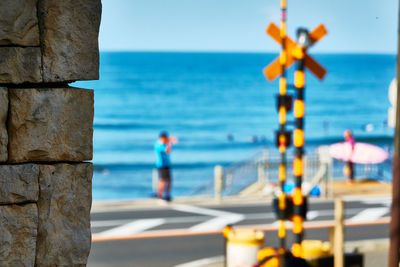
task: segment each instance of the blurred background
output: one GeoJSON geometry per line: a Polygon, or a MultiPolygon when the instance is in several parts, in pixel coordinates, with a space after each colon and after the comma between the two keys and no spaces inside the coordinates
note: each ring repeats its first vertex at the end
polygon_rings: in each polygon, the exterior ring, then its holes
{"type": "MultiPolygon", "coordinates": [[[[100,81],[76,82],[73,86],[95,89],[94,156],[95,172],[93,182],[93,199],[98,200],[144,198],[152,196],[152,172],[155,160],[153,147],[160,131],[165,130],[180,139],[171,155],[173,166],[173,196],[194,195],[198,189],[213,183],[213,167],[218,164],[226,166],[248,159],[266,149],[274,152],[274,132],[278,127],[275,96],[278,92],[278,81],[267,82],[261,70],[279,55],[280,47],[264,32],[270,20],[279,25],[279,1],[175,0],[103,0],[103,13],[100,35],[100,81]]],[[[351,129],[357,141],[363,141],[376,144],[390,152],[393,138],[393,128],[388,126],[388,109],[391,105],[388,98],[388,87],[395,75],[397,32],[397,4],[394,0],[368,1],[327,1],[309,0],[290,2],[288,13],[288,34],[294,38],[296,27],[303,26],[311,30],[323,21],[329,34],[308,51],[329,71],[322,83],[308,73],[306,87],[306,152],[311,153],[317,146],[342,141],[344,129],[351,129]]],[[[288,73],[289,84],[293,82],[293,66],[288,73]]]]}

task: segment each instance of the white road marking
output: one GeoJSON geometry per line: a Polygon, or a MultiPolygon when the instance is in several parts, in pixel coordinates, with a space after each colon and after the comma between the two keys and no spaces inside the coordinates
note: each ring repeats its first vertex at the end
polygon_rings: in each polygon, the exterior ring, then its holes
{"type": "MultiPolygon", "coordinates": [[[[164,223],[172,224],[177,223],[192,223],[204,221],[204,220],[210,218],[206,216],[183,216],[185,217],[181,217],[161,218],[151,218],[154,219],[164,219],[165,221],[164,223]]],[[[123,219],[119,220],[95,220],[91,221],[91,226],[92,228],[105,227],[117,226],[129,223],[135,221],[132,219],[123,219]]]]}
{"type": "MultiPolygon", "coordinates": [[[[307,220],[309,221],[313,220],[317,217],[321,215],[321,212],[319,211],[308,211],[306,217],[307,215],[307,220]]],[[[279,220],[277,220],[270,225],[274,226],[279,226],[280,224],[279,220]]],[[[284,222],[288,225],[290,225],[291,222],[288,221],[284,222]]]]}
{"type": "Polygon", "coordinates": [[[254,220],[258,220],[271,219],[275,219],[276,217],[275,213],[271,212],[272,213],[255,213],[243,214],[245,215],[245,219],[254,220]]]}
{"type": "MultiPolygon", "coordinates": [[[[285,223],[285,227],[293,227],[293,223],[290,221],[286,220],[285,223]]],[[[270,224],[271,226],[278,227],[280,226],[280,224],[279,220],[276,221],[270,224]]]]}
{"type": "Polygon", "coordinates": [[[365,209],[356,215],[349,219],[349,221],[354,222],[366,222],[373,221],[381,217],[387,213],[388,211],[389,213],[389,208],[387,207],[379,207],[377,208],[369,208],[365,209]]]}
{"type": "MultiPolygon", "coordinates": [[[[191,223],[195,224],[188,229],[192,232],[213,231],[220,230],[228,224],[234,224],[243,220],[264,220],[265,224],[279,225],[279,221],[271,222],[270,220],[275,218],[275,214],[271,212],[267,213],[258,213],[242,214],[213,209],[187,205],[173,205],[171,208],[178,211],[199,214],[198,216],[186,216],[163,218],[140,219],[136,220],[131,219],[107,220],[91,221],[91,228],[106,227],[115,227],[95,234],[93,235],[105,237],[125,236],[131,234],[143,232],[163,224],[191,223]]],[[[385,215],[389,211],[389,207],[377,207],[368,209],[360,208],[345,209],[346,216],[352,216],[349,221],[356,222],[367,221],[372,221],[385,215]]],[[[314,211],[308,211],[307,218],[310,221],[314,221],[317,216],[333,216],[333,210],[324,210],[314,211]]],[[[364,200],[369,203],[383,203],[383,199],[364,200]]],[[[290,222],[286,222],[289,227],[290,222]]]]}
{"type": "Polygon", "coordinates": [[[271,222],[271,226],[279,226],[280,225],[280,221],[278,220],[274,221],[272,224],[271,222]]]}
{"type": "Polygon", "coordinates": [[[118,227],[113,228],[96,234],[98,236],[104,237],[121,236],[137,233],[156,227],[165,223],[165,219],[159,218],[155,219],[146,219],[136,220],[130,223],[125,224],[118,227]]]}
{"type": "Polygon", "coordinates": [[[223,211],[212,209],[204,208],[195,206],[185,205],[175,205],[171,207],[173,208],[172,209],[179,211],[191,213],[206,215],[210,216],[214,216],[218,217],[219,216],[223,216],[233,214],[238,214],[225,211],[223,211]]]}
{"type": "MultiPolygon", "coordinates": [[[[175,217],[165,218],[165,223],[171,224],[180,223],[192,223],[201,222],[209,218],[207,217],[211,215],[206,215],[202,216],[189,216],[175,217]]],[[[123,219],[119,220],[95,220],[91,221],[91,228],[104,227],[108,227],[117,226],[132,222],[134,219],[123,219]]],[[[275,213],[272,212],[268,213],[252,213],[244,214],[245,218],[243,219],[252,220],[266,220],[275,219],[276,217],[275,213]]],[[[316,212],[318,212],[318,216],[333,216],[333,210],[321,210],[317,211],[309,211],[307,215],[308,220],[313,220],[316,212]]],[[[345,209],[346,215],[355,215],[365,209],[359,208],[355,208],[351,209],[345,209]]],[[[209,211],[202,210],[203,213],[209,214],[209,211]]],[[[218,211],[217,211],[218,215],[223,215],[218,211]]],[[[215,210],[213,210],[213,214],[215,215],[215,210]]],[[[158,217],[153,219],[159,219],[158,217]]],[[[226,214],[225,212],[222,214],[226,214]]]]}
{"type": "Polygon", "coordinates": [[[218,263],[224,261],[224,256],[217,256],[215,257],[207,258],[193,261],[191,262],[186,263],[177,265],[174,267],[199,267],[215,263],[218,263]]]}
{"type": "Polygon", "coordinates": [[[212,216],[217,217],[211,219],[207,221],[193,226],[188,229],[191,231],[208,231],[219,230],[227,225],[236,223],[245,219],[245,215],[242,214],[216,210],[186,205],[174,205],[173,209],[180,211],[212,216]]]}
{"type": "Polygon", "coordinates": [[[309,211],[306,216],[307,218],[307,220],[312,220],[319,216],[320,215],[319,211],[309,211]]]}
{"type": "Polygon", "coordinates": [[[234,214],[232,215],[221,217],[217,217],[207,221],[203,223],[198,224],[189,228],[192,231],[207,231],[218,230],[222,229],[227,225],[236,223],[243,220],[245,218],[244,215],[238,214],[234,214]]]}
{"type": "Polygon", "coordinates": [[[122,225],[127,223],[132,222],[132,219],[125,219],[123,220],[107,220],[91,221],[91,226],[92,228],[101,227],[108,227],[122,225]]]}
{"type": "Polygon", "coordinates": [[[392,199],[389,197],[379,197],[381,198],[376,197],[374,198],[366,199],[361,201],[362,203],[367,204],[381,204],[387,206],[391,206],[392,199]]]}

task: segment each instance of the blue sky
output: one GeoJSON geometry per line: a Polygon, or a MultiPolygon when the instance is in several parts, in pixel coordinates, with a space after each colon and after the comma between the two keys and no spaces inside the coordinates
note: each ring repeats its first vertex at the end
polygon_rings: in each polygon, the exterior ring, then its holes
{"type": "MultiPolygon", "coordinates": [[[[102,0],[103,10],[100,32],[100,50],[105,51],[131,50],[136,51],[213,51],[276,52],[280,47],[265,34],[265,29],[270,21],[279,24],[280,12],[280,0],[102,0]]],[[[396,53],[397,43],[398,0],[288,0],[288,34],[294,38],[296,27],[303,26],[312,29],[321,23],[325,24],[328,30],[328,35],[311,49],[315,52],[396,53]]]]}

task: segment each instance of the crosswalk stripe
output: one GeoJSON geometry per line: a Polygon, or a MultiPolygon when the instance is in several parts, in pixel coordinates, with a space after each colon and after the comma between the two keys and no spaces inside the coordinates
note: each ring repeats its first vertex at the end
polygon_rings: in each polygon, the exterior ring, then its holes
{"type": "MultiPolygon", "coordinates": [[[[306,217],[307,221],[311,221],[318,217],[318,216],[323,215],[325,215],[320,212],[321,211],[308,211],[306,217]]],[[[275,220],[277,221],[274,221],[271,225],[275,226],[279,226],[280,224],[279,220],[275,220]]],[[[292,223],[288,221],[287,222],[289,226],[292,223]]]]}
{"type": "Polygon", "coordinates": [[[379,207],[377,208],[369,208],[365,209],[359,213],[349,219],[348,221],[353,222],[366,222],[373,221],[381,217],[387,213],[388,211],[389,213],[389,208],[387,207],[379,207]]]}
{"type": "Polygon", "coordinates": [[[306,216],[307,218],[307,220],[312,220],[319,216],[321,214],[317,211],[309,211],[306,216]]]}
{"type": "Polygon", "coordinates": [[[208,231],[219,230],[227,225],[236,223],[245,219],[245,215],[236,213],[205,208],[195,206],[185,205],[176,205],[172,208],[179,211],[194,213],[216,217],[209,220],[193,226],[188,229],[191,231],[208,231]]]}
{"type": "MultiPolygon", "coordinates": [[[[134,220],[132,219],[106,220],[92,221],[92,228],[107,227],[114,227],[112,228],[95,234],[96,236],[103,237],[124,236],[143,232],[164,224],[176,224],[180,224],[184,223],[193,225],[185,229],[191,232],[217,231],[229,224],[235,224],[241,221],[252,220],[264,220],[265,225],[271,223],[275,226],[278,225],[278,221],[272,222],[270,220],[275,218],[275,213],[258,213],[242,214],[219,210],[187,205],[175,205],[170,208],[178,211],[197,214],[196,216],[189,216],[143,219],[134,220]]],[[[351,217],[348,221],[353,223],[364,222],[370,222],[380,218],[389,212],[389,205],[382,207],[377,207],[364,209],[360,208],[352,208],[346,210],[346,217],[351,217]]],[[[326,216],[333,217],[333,210],[313,210],[308,212],[307,217],[307,221],[313,221],[320,216],[326,216]]],[[[375,200],[364,200],[370,203],[389,203],[383,199],[375,200]]]]}
{"type": "Polygon", "coordinates": [[[236,215],[232,215],[221,217],[217,217],[191,227],[189,231],[208,231],[219,230],[230,224],[234,224],[238,222],[243,220],[245,218],[244,215],[238,214],[234,214],[236,215]]]}
{"type": "Polygon", "coordinates": [[[156,227],[165,223],[165,219],[159,218],[155,219],[144,219],[136,220],[130,223],[125,224],[114,228],[95,234],[102,237],[119,236],[127,235],[142,232],[151,228],[152,228],[156,227]]]}
{"type": "Polygon", "coordinates": [[[92,228],[101,227],[109,227],[116,226],[124,224],[131,222],[132,222],[132,219],[124,219],[122,220],[105,220],[95,221],[91,221],[91,226],[92,228]]]}
{"type": "Polygon", "coordinates": [[[362,200],[361,202],[365,204],[381,204],[386,206],[390,206],[392,201],[392,199],[388,197],[384,197],[382,198],[374,198],[362,200]]]}
{"type": "Polygon", "coordinates": [[[195,206],[185,205],[175,205],[171,208],[178,211],[205,215],[218,217],[223,216],[235,214],[235,215],[238,213],[226,212],[228,211],[223,211],[212,209],[204,208],[195,206]]]}

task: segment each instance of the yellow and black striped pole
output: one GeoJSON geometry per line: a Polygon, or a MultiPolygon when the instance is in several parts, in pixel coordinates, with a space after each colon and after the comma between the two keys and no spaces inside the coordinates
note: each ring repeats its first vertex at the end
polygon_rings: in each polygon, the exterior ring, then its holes
{"type": "MultiPolygon", "coordinates": [[[[287,113],[287,105],[279,105],[279,121],[280,131],[278,143],[279,147],[279,151],[281,156],[279,168],[279,178],[281,191],[279,196],[278,203],[279,209],[281,214],[285,214],[286,206],[286,196],[284,191],[284,187],[286,180],[286,149],[289,144],[290,140],[287,140],[288,137],[285,133],[285,129],[287,113]]],[[[288,55],[287,56],[286,41],[286,29],[287,7],[287,0],[281,0],[281,19],[280,32],[281,42],[282,48],[279,60],[282,68],[282,73],[279,82],[279,96],[284,98],[287,94],[287,90],[286,67],[288,55]]],[[[279,240],[279,247],[278,251],[280,260],[280,266],[285,266],[286,240],[286,236],[285,219],[280,217],[279,222],[279,228],[278,232],[279,240]]]]}
{"type": "Polygon", "coordinates": [[[293,173],[295,180],[295,187],[293,195],[294,212],[293,217],[293,224],[294,242],[292,248],[292,252],[295,257],[301,257],[302,251],[301,244],[303,237],[304,205],[304,198],[302,192],[302,184],[304,169],[303,159],[305,142],[304,131],[304,126],[305,104],[304,100],[305,80],[305,58],[307,46],[309,45],[309,40],[308,31],[300,28],[297,33],[298,37],[298,46],[295,52],[295,56],[297,60],[297,68],[295,72],[294,83],[296,91],[296,98],[294,102],[294,107],[295,127],[293,135],[293,144],[295,148],[295,156],[293,164],[293,173]]]}
{"type": "Polygon", "coordinates": [[[297,257],[301,257],[302,251],[301,244],[303,237],[303,221],[305,220],[307,199],[303,196],[301,187],[303,178],[303,159],[305,138],[304,137],[304,126],[305,104],[304,99],[305,77],[304,71],[306,66],[318,79],[323,79],[327,71],[320,64],[307,54],[307,48],[313,45],[327,34],[325,26],[321,24],[309,33],[304,29],[299,29],[297,43],[290,38],[286,33],[287,5],[287,0],[281,0],[281,23],[280,27],[271,22],[265,32],[274,40],[281,45],[281,52],[278,58],[271,62],[263,71],[267,79],[271,81],[280,76],[279,83],[278,107],[279,119],[279,129],[276,133],[276,142],[280,152],[279,176],[280,188],[279,196],[273,200],[273,207],[277,214],[279,222],[278,234],[279,238],[279,244],[278,253],[280,257],[280,266],[285,266],[286,261],[285,258],[287,252],[286,243],[286,231],[285,220],[292,220],[294,224],[293,230],[295,238],[292,248],[292,254],[297,257]],[[295,147],[295,156],[293,164],[293,169],[295,180],[295,187],[293,195],[289,199],[285,194],[284,189],[287,171],[286,155],[287,149],[291,143],[291,132],[286,130],[287,114],[292,108],[292,97],[287,94],[287,80],[286,69],[290,67],[297,60],[297,69],[295,72],[295,79],[294,83],[296,91],[296,99],[294,106],[295,128],[293,134],[293,143],[295,147]]]}

